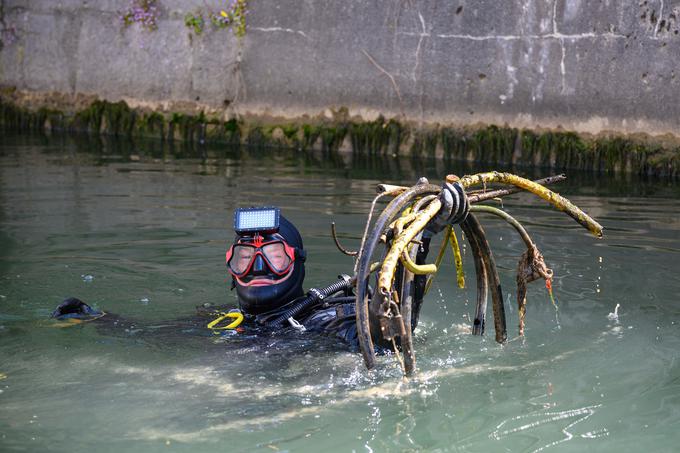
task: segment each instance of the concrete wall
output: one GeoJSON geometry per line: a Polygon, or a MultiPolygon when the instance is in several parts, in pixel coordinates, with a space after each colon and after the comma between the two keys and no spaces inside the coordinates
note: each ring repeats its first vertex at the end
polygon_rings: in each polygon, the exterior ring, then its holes
{"type": "Polygon", "coordinates": [[[192,36],[182,20],[187,12],[200,7],[224,7],[225,0],[159,0],[161,19],[155,32],[135,26],[123,29],[117,15],[130,4],[125,0],[2,0],[2,30],[16,29],[14,42],[6,38],[0,54],[0,84],[28,93],[58,92],[65,100],[88,94],[113,101],[124,99],[131,105],[165,109],[207,109],[227,117],[253,114],[297,118],[343,107],[369,121],[379,114],[421,124],[497,124],[523,128],[556,128],[591,133],[605,132],[671,134],[680,138],[680,0],[253,0],[248,1],[247,32],[240,40],[231,31],[207,29],[201,36],[192,36]]]}

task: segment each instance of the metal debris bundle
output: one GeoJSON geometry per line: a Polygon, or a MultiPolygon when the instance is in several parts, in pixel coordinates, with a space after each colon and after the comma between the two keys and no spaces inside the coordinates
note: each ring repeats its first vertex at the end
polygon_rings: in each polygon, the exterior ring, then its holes
{"type": "Polygon", "coordinates": [[[449,175],[441,186],[431,184],[423,177],[412,188],[382,184],[378,186],[378,194],[373,201],[359,251],[351,252],[342,248],[333,234],[339,249],[344,253],[355,256],[356,302],[356,319],[359,342],[366,366],[370,369],[376,366],[375,345],[394,349],[406,376],[415,371],[415,355],[412,339],[413,316],[417,316],[422,298],[429,288],[442,260],[445,250],[449,246],[453,249],[459,287],[465,285],[456,229],[460,229],[469,245],[475,268],[477,292],[476,310],[472,328],[473,334],[482,335],[485,329],[488,294],[491,294],[496,342],[502,343],[507,340],[506,318],[500,281],[495,261],[484,231],[477,217],[479,213],[496,215],[505,220],[518,232],[527,248],[519,260],[517,272],[517,299],[519,315],[519,334],[524,335],[527,284],[538,279],[544,279],[549,289],[552,275],[536,245],[521,224],[502,209],[480,203],[522,191],[531,192],[571,217],[597,237],[602,237],[602,226],[571,202],[545,186],[566,179],[562,174],[533,182],[513,174],[500,172],[489,172],[461,177],[449,175]],[[424,264],[431,240],[437,235],[442,236],[441,246],[434,263],[424,264]],[[374,212],[378,201],[385,196],[393,198],[372,223],[374,212]],[[488,190],[486,185],[495,183],[511,187],[488,190]],[[375,290],[368,283],[373,272],[377,272],[375,290]]]}

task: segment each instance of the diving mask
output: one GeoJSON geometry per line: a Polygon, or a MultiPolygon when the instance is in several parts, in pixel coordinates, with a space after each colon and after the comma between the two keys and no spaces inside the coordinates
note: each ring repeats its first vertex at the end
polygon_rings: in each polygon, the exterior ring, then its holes
{"type": "Polygon", "coordinates": [[[251,237],[247,236],[239,238],[238,242],[230,247],[226,254],[226,261],[230,274],[236,278],[242,279],[248,275],[262,275],[273,274],[274,279],[285,276],[291,269],[295,261],[295,248],[286,243],[280,235],[276,234],[264,237],[258,233],[251,237]]]}

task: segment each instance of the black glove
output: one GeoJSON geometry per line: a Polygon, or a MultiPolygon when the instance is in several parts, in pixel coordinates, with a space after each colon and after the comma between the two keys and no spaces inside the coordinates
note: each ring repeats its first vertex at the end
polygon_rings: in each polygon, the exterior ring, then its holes
{"type": "Polygon", "coordinates": [[[73,318],[78,319],[89,319],[95,317],[101,316],[103,312],[94,309],[82,301],[76,298],[70,297],[61,302],[52,314],[50,318],[63,319],[73,318]]]}
{"type": "Polygon", "coordinates": [[[439,195],[442,207],[438,213],[428,224],[426,229],[432,233],[438,233],[444,229],[447,225],[452,225],[462,223],[466,218],[469,212],[469,203],[464,188],[460,182],[451,183],[445,182],[439,195]]]}

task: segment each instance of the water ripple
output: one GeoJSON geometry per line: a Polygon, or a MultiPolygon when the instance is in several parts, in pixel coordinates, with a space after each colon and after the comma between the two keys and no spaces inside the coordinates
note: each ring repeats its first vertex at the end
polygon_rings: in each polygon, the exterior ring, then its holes
{"type": "Polygon", "coordinates": [[[520,415],[509,418],[500,423],[490,435],[490,437],[496,440],[501,440],[513,434],[526,432],[535,429],[540,426],[550,424],[561,426],[563,421],[570,421],[560,429],[564,437],[541,446],[532,450],[532,453],[540,452],[571,440],[576,436],[585,439],[593,439],[608,436],[610,432],[605,428],[596,428],[577,435],[572,431],[575,426],[584,422],[594,415],[602,405],[598,404],[579,408],[559,411],[542,411],[537,413],[520,415]],[[507,425],[518,425],[518,426],[502,429],[507,425]]]}

